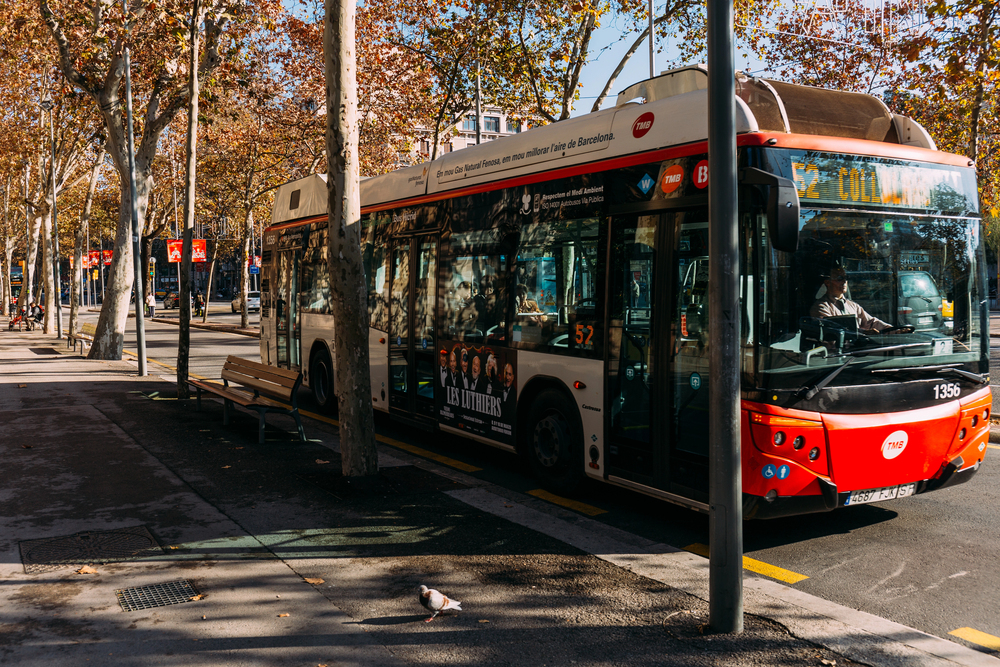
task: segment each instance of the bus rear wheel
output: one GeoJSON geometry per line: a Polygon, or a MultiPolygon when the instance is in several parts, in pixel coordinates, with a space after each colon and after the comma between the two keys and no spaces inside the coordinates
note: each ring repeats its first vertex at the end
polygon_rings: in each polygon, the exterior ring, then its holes
{"type": "Polygon", "coordinates": [[[327,412],[333,412],[337,402],[333,392],[333,370],[332,363],[329,353],[324,349],[320,349],[312,358],[310,365],[310,388],[315,400],[322,411],[327,412]]]}
{"type": "Polygon", "coordinates": [[[573,494],[579,491],[585,480],[582,469],[583,461],[583,447],[582,436],[575,407],[562,392],[548,388],[534,398],[528,412],[522,448],[533,473],[548,490],[562,494],[573,494]]]}

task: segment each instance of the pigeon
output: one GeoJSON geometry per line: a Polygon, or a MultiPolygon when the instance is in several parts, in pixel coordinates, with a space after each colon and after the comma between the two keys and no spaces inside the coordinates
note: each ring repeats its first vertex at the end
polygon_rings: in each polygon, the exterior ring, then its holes
{"type": "Polygon", "coordinates": [[[449,598],[437,590],[429,589],[424,585],[419,586],[419,600],[422,606],[432,612],[432,616],[424,621],[431,622],[441,611],[448,610],[454,610],[461,611],[461,602],[449,598]]]}

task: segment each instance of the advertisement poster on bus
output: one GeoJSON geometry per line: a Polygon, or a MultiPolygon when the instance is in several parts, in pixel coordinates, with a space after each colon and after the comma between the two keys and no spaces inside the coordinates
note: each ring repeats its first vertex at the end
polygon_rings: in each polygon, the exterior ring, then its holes
{"type": "MultiPolygon", "coordinates": [[[[183,241],[178,239],[167,240],[168,263],[180,263],[182,259],[183,241]]],[[[203,239],[192,239],[192,262],[206,262],[206,241],[203,239]]]]}
{"type": "Polygon", "coordinates": [[[436,409],[441,423],[483,437],[513,445],[517,386],[515,373],[516,359],[514,351],[502,348],[493,348],[488,345],[477,346],[454,341],[443,343],[439,349],[436,376],[436,409]]]}

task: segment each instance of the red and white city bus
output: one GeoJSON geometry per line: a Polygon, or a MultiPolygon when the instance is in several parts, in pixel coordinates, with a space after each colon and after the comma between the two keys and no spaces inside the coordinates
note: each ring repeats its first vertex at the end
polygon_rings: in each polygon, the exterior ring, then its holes
{"type": "MultiPolygon", "coordinates": [[[[362,181],[362,240],[370,307],[371,394],[374,408],[404,422],[457,434],[521,454],[550,489],[569,492],[586,478],[616,484],[695,509],[707,510],[711,325],[708,320],[707,75],[700,65],[666,73],[623,91],[616,107],[448,154],[433,161],[362,181]]],[[[742,478],[745,517],[765,518],[910,496],[967,481],[978,469],[986,452],[990,408],[985,277],[975,168],[968,159],[937,151],[928,133],[913,120],[892,114],[877,97],[740,77],[737,83],[741,308],[742,478]],[[837,282],[867,313],[824,316],[814,307],[837,282]]],[[[314,175],[280,187],[262,249],[261,357],[268,364],[301,369],[321,406],[336,402],[327,262],[325,178],[314,175]]]]}

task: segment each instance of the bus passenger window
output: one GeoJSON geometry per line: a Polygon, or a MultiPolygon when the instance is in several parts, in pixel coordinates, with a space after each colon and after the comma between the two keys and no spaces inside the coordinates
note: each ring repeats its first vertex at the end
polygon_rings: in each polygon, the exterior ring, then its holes
{"type": "Polygon", "coordinates": [[[564,220],[529,225],[523,229],[512,280],[515,293],[512,341],[520,346],[545,348],[554,351],[583,351],[596,354],[600,349],[599,292],[603,282],[598,257],[599,224],[596,218],[564,220]]]}
{"type": "Polygon", "coordinates": [[[504,306],[500,278],[504,270],[505,257],[493,255],[454,256],[447,263],[451,273],[442,286],[443,294],[443,335],[450,338],[477,343],[488,341],[494,343],[504,340],[504,306]]]}
{"type": "Polygon", "coordinates": [[[367,286],[369,316],[371,327],[380,331],[387,331],[389,320],[388,304],[389,300],[388,261],[386,230],[388,221],[392,218],[385,217],[381,218],[366,218],[362,220],[362,254],[367,286]]]}

